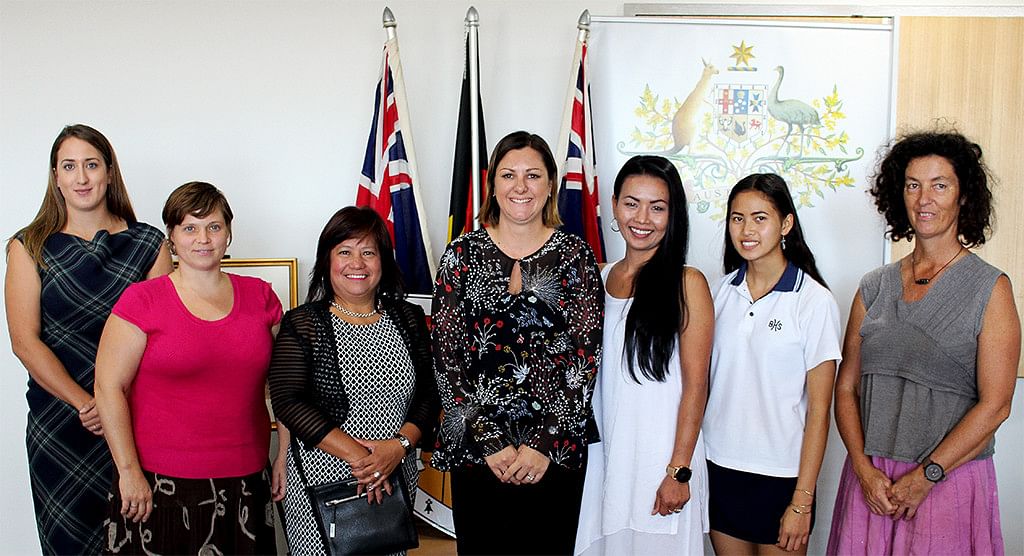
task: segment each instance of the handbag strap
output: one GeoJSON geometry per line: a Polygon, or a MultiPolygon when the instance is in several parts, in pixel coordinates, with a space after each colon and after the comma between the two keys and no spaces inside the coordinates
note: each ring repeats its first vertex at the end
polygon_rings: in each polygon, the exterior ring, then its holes
{"type": "Polygon", "coordinates": [[[310,483],[304,471],[304,468],[302,464],[302,459],[300,454],[301,448],[296,438],[293,433],[290,438],[292,453],[300,479],[305,486],[310,486],[310,483]]]}
{"type": "MultiPolygon", "coordinates": [[[[308,490],[311,485],[305,473],[300,452],[301,448],[296,438],[293,433],[290,439],[292,454],[301,481],[305,486],[307,490],[306,497],[309,503],[313,518],[317,520],[319,515],[317,505],[312,492],[308,490]]],[[[331,544],[325,535],[325,533],[319,525],[317,528],[324,550],[326,554],[333,554],[331,544]]]]}

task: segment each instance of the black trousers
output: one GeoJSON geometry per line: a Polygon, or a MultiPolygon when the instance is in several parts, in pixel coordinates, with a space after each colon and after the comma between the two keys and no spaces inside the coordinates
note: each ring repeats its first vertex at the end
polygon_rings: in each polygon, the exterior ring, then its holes
{"type": "Polygon", "coordinates": [[[540,555],[544,554],[571,555],[574,547],[585,473],[584,469],[569,470],[552,463],[538,484],[520,485],[501,483],[486,465],[480,465],[456,469],[451,472],[453,516],[457,539],[457,549],[460,556],[488,554],[509,554],[540,555]]]}

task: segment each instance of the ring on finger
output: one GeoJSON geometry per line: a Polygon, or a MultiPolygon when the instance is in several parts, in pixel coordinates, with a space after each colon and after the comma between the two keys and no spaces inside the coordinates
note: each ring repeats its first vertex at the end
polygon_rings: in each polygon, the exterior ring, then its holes
{"type": "Polygon", "coordinates": [[[535,480],[535,476],[531,474],[527,474],[525,478],[527,482],[532,482],[535,480]]]}
{"type": "Polygon", "coordinates": [[[381,473],[379,471],[375,471],[373,474],[373,476],[375,479],[379,479],[381,477],[381,473]]]}

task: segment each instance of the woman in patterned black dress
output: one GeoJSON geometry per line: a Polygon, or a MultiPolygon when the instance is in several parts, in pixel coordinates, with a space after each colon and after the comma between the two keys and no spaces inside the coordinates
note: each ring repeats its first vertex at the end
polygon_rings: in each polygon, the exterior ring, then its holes
{"type": "Polygon", "coordinates": [[[430,462],[436,469],[452,471],[453,515],[460,553],[570,554],[573,549],[583,486],[586,444],[596,439],[596,428],[590,403],[601,348],[604,299],[600,275],[592,251],[581,239],[558,230],[554,158],[543,138],[524,132],[514,132],[497,144],[487,173],[488,195],[481,208],[481,221],[488,226],[452,241],[442,259],[436,280],[432,314],[437,378],[445,413],[438,445],[430,462]]]}
{"type": "Polygon", "coordinates": [[[289,446],[284,504],[286,532],[292,554],[325,554],[325,543],[315,522],[305,487],[356,477],[379,500],[390,494],[389,474],[403,472],[412,501],[418,478],[414,448],[423,439],[431,436],[439,411],[425,318],[422,309],[403,299],[401,279],[386,224],[372,209],[348,207],[337,212],[326,225],[320,237],[307,302],[285,314],[274,348],[269,375],[273,412],[297,440],[289,446]],[[307,482],[301,481],[295,461],[300,458],[307,482]]]}
{"type": "Polygon", "coordinates": [[[64,127],[51,148],[47,191],[37,217],[8,242],[5,304],[13,350],[29,372],[28,394],[27,448],[34,505],[42,552],[46,554],[97,554],[101,548],[101,525],[105,517],[112,467],[93,397],[95,355],[102,329],[114,303],[130,283],[169,273],[172,265],[160,230],[136,220],[112,146],[101,133],[83,124],[64,127]]]}

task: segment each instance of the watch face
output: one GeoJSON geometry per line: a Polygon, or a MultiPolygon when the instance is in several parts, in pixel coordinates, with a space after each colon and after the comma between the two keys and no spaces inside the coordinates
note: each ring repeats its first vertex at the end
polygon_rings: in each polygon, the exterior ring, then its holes
{"type": "Polygon", "coordinates": [[[680,467],[682,468],[678,468],[673,477],[676,481],[684,483],[689,481],[692,475],[691,469],[684,467],[680,467]]]}
{"type": "Polygon", "coordinates": [[[924,467],[924,471],[925,477],[929,480],[933,482],[937,482],[941,480],[944,476],[944,472],[942,468],[939,464],[935,463],[931,463],[924,467]]]}

